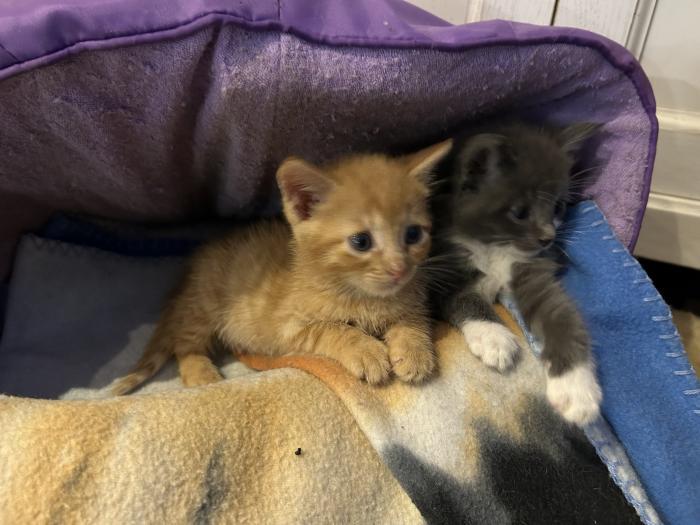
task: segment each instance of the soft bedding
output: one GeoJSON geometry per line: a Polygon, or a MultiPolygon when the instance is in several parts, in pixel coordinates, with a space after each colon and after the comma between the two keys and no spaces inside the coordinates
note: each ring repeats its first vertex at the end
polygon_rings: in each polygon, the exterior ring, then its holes
{"type": "Polygon", "coordinates": [[[581,196],[596,201],[574,211],[585,227],[569,252],[574,262],[564,281],[590,321],[605,395],[605,419],[585,431],[616,482],[645,523],[697,523],[700,462],[692,436],[697,436],[700,392],[663,303],[627,251],[637,238],[649,188],[657,131],[654,98],[642,68],[623,47],[590,32],[496,21],[453,27],[397,0],[156,1],[28,0],[0,5],[0,275],[10,276],[0,357],[0,391],[14,395],[0,400],[0,521],[94,521],[100,516],[147,521],[226,521],[231,517],[323,522],[336,512],[352,521],[370,516],[377,522],[439,521],[456,516],[520,519],[555,518],[565,509],[542,492],[557,489],[581,522],[628,518],[628,508],[579,434],[561,426],[541,400],[541,383],[532,357],[525,357],[511,391],[500,376],[484,374],[450,331],[437,331],[445,379],[415,391],[350,384],[327,363],[239,361],[226,366],[229,382],[206,389],[183,392],[167,370],[140,395],[118,400],[97,399],[101,387],[131,364],[148,336],[164,296],[181,271],[181,256],[200,241],[198,235],[117,227],[111,221],[179,224],[215,218],[248,219],[280,210],[272,175],[280,160],[291,153],[319,161],[349,150],[405,148],[446,136],[468,120],[506,113],[564,123],[591,121],[603,124],[600,139],[579,169],[596,168],[597,179],[581,196]],[[30,237],[57,210],[101,216],[100,226],[52,221],[38,236],[30,237]],[[450,465],[443,455],[452,450],[462,459],[450,465]],[[420,396],[431,400],[425,417],[420,396]]]}
{"type": "MultiPolygon", "coordinates": [[[[10,288],[7,322],[0,350],[0,390],[19,397],[2,397],[3,437],[0,441],[6,482],[1,496],[18,519],[40,509],[44,518],[58,512],[53,501],[66,501],[70,520],[80,521],[100,511],[121,520],[152,519],[157,511],[178,521],[198,511],[210,462],[221,462],[225,486],[237,479],[257,479],[262,468],[276,473],[266,491],[254,482],[255,498],[243,497],[238,491],[225,491],[210,517],[224,522],[266,516],[273,522],[290,511],[288,493],[299,494],[293,513],[308,514],[308,483],[354,487],[362,482],[347,449],[375,461],[369,475],[382,489],[360,498],[378,522],[388,522],[392,512],[433,523],[464,521],[472,523],[562,521],[611,523],[638,522],[632,503],[645,523],[661,523],[634,469],[646,467],[643,452],[630,461],[607,423],[602,420],[585,430],[607,467],[581,432],[561,422],[544,400],[542,370],[532,354],[526,353],[514,372],[504,376],[488,369],[468,352],[460,335],[441,325],[435,333],[441,374],[421,388],[397,383],[379,389],[354,380],[333,362],[311,357],[264,358],[246,355],[224,360],[225,384],[184,392],[172,365],[134,396],[105,400],[107,385],[134,364],[151,332],[161,304],[180,275],[188,245],[215,233],[210,226],[156,234],[109,223],[97,224],[63,216],[50,222],[41,234],[23,237],[10,288]],[[180,484],[180,491],[161,505],[162,491],[144,490],[143,480],[164,477],[180,484]],[[279,473],[290,459],[315,463],[308,478],[279,473]],[[25,508],[14,496],[25,491],[55,494],[41,505],[25,508]],[[107,486],[117,486],[121,496],[109,500],[97,495],[107,486]],[[354,431],[340,436],[330,429],[353,427],[354,431]],[[25,398],[62,398],[61,402],[25,398]],[[62,476],[83,480],[68,484],[62,476]],[[41,435],[55,436],[42,444],[41,435]]],[[[611,233],[593,203],[581,203],[569,218],[583,233],[581,243],[611,233]]],[[[353,516],[352,499],[332,491],[316,496],[319,512],[353,516]]],[[[618,343],[610,336],[611,344],[596,347],[605,394],[619,387],[608,379],[616,370],[606,357],[618,343]]],[[[571,273],[590,276],[591,259],[575,252],[571,273]]],[[[614,396],[608,396],[606,414],[624,410],[614,396]]],[[[314,513],[308,519],[324,521],[314,513]]]]}

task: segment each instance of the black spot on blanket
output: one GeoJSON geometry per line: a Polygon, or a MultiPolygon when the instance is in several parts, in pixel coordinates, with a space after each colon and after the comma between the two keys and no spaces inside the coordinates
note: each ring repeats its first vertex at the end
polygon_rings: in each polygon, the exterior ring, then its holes
{"type": "Polygon", "coordinates": [[[228,490],[228,486],[223,461],[224,455],[220,447],[215,447],[209,460],[203,481],[203,496],[199,506],[195,512],[192,522],[197,525],[207,525],[215,521],[213,517],[216,511],[226,497],[228,490]]]}
{"type": "MultiPolygon", "coordinates": [[[[61,488],[56,493],[56,495],[81,493],[85,491],[85,485],[91,483],[90,476],[86,475],[90,465],[89,458],[83,458],[79,463],[75,465],[68,475],[61,484],[61,488]]],[[[71,509],[61,497],[52,507],[48,523],[66,523],[71,521],[71,509]]]]}
{"type": "Polygon", "coordinates": [[[490,525],[504,523],[536,525],[567,524],[627,525],[641,523],[636,512],[627,502],[582,432],[562,422],[544,402],[535,401],[521,423],[526,442],[517,442],[484,421],[479,421],[477,434],[482,456],[479,461],[481,467],[475,482],[466,483],[422,460],[402,446],[393,446],[381,453],[387,464],[429,524],[449,524],[462,523],[490,525]]]}

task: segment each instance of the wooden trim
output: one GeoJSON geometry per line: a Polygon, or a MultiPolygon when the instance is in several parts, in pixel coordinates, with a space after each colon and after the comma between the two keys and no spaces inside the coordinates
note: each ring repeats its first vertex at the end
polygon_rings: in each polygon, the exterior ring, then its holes
{"type": "Polygon", "coordinates": [[[557,0],[538,0],[534,1],[512,0],[468,0],[467,5],[465,21],[470,22],[492,19],[502,19],[542,25],[550,25],[557,0]]]}
{"type": "Polygon", "coordinates": [[[577,27],[596,32],[624,45],[627,40],[637,6],[637,0],[559,0],[556,7],[555,25],[577,27]]]}
{"type": "Polygon", "coordinates": [[[639,60],[641,59],[649,30],[653,17],[657,2],[657,0],[637,0],[637,3],[626,41],[626,46],[631,53],[639,60]]]}
{"type": "Polygon", "coordinates": [[[700,162],[700,113],[687,112],[660,108],[657,114],[659,120],[660,130],[657,148],[657,154],[652,185],[652,191],[660,194],[671,195],[700,201],[700,184],[698,177],[700,162]]]}
{"type": "Polygon", "coordinates": [[[700,164],[700,113],[696,113],[662,108],[657,113],[660,129],[657,154],[651,193],[635,254],[648,258],[694,268],[700,269],[700,185],[695,175],[700,164]]]}
{"type": "Polygon", "coordinates": [[[664,130],[682,132],[692,134],[700,134],[700,113],[664,108],[659,108],[657,112],[657,117],[659,121],[660,128],[664,130]]]}
{"type": "Polygon", "coordinates": [[[466,7],[465,19],[465,23],[477,22],[482,20],[483,9],[484,5],[484,0],[468,0],[466,7]]]}
{"type": "Polygon", "coordinates": [[[635,255],[679,265],[700,269],[700,201],[692,199],[660,194],[652,192],[650,196],[640,236],[635,251],[635,255]]]}

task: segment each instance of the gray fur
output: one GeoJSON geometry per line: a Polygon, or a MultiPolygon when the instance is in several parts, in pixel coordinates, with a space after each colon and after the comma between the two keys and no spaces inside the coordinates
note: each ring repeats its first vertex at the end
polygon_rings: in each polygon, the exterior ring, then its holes
{"type": "Polygon", "coordinates": [[[551,261],[535,257],[530,263],[514,265],[511,289],[525,321],[536,336],[545,342],[542,353],[542,359],[549,364],[548,374],[554,377],[558,376],[577,365],[590,359],[590,341],[588,332],[578,310],[555,277],[556,265],[551,261]]]}
{"type": "Polygon", "coordinates": [[[433,200],[433,213],[436,224],[436,240],[430,264],[438,282],[434,288],[433,301],[437,316],[457,327],[470,320],[499,321],[491,305],[493,299],[487,290],[499,291],[504,287],[509,287],[530,328],[544,342],[543,359],[548,363],[550,376],[557,376],[590,358],[590,342],[584,323],[576,307],[556,279],[557,266],[552,255],[557,224],[561,221],[573,185],[571,174],[577,152],[596,127],[582,123],[558,130],[517,123],[494,126],[486,132],[472,132],[457,138],[452,152],[440,166],[439,185],[433,200]]]}

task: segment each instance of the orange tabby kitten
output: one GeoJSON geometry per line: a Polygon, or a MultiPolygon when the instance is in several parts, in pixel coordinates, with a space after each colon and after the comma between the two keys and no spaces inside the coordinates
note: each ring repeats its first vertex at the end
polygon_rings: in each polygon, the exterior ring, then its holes
{"type": "Polygon", "coordinates": [[[452,143],[447,141],[404,157],[392,158],[382,155],[354,155],[322,168],[299,159],[289,158],[276,171],[287,221],[271,220],[238,230],[221,240],[205,246],[193,259],[191,269],[178,295],[168,305],[145,352],[133,372],[112,384],[114,394],[125,394],[153,375],[173,354],[177,358],[182,381],[187,387],[220,381],[221,375],[207,354],[213,335],[236,351],[274,355],[300,353],[321,355],[335,359],[354,375],[374,384],[386,380],[392,370],[403,381],[420,381],[430,374],[435,366],[426,301],[425,279],[419,266],[429,252],[431,223],[427,208],[428,188],[432,168],[448,151],[452,143]]]}

